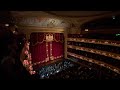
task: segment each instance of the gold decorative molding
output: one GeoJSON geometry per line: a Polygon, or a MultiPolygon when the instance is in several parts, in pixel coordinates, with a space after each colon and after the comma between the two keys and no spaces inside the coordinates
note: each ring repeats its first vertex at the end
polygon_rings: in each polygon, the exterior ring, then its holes
{"type": "Polygon", "coordinates": [[[36,32],[47,32],[60,33],[64,33],[65,28],[48,28],[44,27],[43,29],[43,27],[29,26],[19,26],[21,27],[17,27],[24,32],[31,32],[29,33],[36,32]]]}
{"type": "Polygon", "coordinates": [[[67,42],[68,41],[80,42],[89,43],[98,44],[107,45],[120,47],[120,41],[109,40],[95,39],[81,38],[67,38],[67,42]]]}
{"type": "MultiPolygon", "coordinates": [[[[118,68],[110,64],[108,64],[102,61],[100,61],[90,58],[80,55],[75,54],[70,52],[67,52],[67,55],[74,56],[72,57],[78,58],[82,60],[88,61],[89,62],[94,63],[98,65],[102,66],[111,70],[119,74],[120,74],[120,68],[118,68]]],[[[66,58],[69,59],[71,58],[66,58]]]]}
{"type": "Polygon", "coordinates": [[[67,38],[68,34],[67,36],[68,31],[67,29],[64,33],[64,58],[67,59],[67,38]]]}
{"type": "Polygon", "coordinates": [[[46,33],[44,32],[49,33],[65,33],[63,32],[67,29],[63,28],[50,28],[44,27],[43,29],[43,27],[29,26],[19,26],[18,28],[22,33],[26,34],[27,38],[29,39],[30,38],[30,34],[36,32],[43,32],[46,33]]]}
{"type": "Polygon", "coordinates": [[[119,60],[120,60],[120,55],[118,54],[106,51],[99,50],[90,48],[82,47],[71,45],[66,46],[69,48],[71,48],[77,50],[85,51],[88,52],[97,54],[102,55],[113,58],[119,60]]]}

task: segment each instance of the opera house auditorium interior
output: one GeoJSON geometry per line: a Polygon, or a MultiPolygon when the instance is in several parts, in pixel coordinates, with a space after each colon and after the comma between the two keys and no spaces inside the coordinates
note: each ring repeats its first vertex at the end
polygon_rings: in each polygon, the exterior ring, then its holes
{"type": "Polygon", "coordinates": [[[71,80],[99,80],[120,79],[120,11],[0,11],[0,75],[0,80],[39,80],[43,79],[56,80],[66,79],[71,80]]]}

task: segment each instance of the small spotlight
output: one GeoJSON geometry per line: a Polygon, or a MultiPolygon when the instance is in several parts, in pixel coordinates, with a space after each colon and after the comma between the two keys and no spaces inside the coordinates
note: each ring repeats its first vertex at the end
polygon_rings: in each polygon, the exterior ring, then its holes
{"type": "Polygon", "coordinates": [[[15,31],[14,29],[13,33],[17,32],[15,31]]]}
{"type": "Polygon", "coordinates": [[[112,16],[112,19],[115,19],[115,16],[112,16]]]}
{"type": "Polygon", "coordinates": [[[60,70],[55,71],[58,73],[59,71],[60,70]]]}
{"type": "Polygon", "coordinates": [[[85,29],[85,31],[88,31],[88,29],[85,29]]]}
{"type": "Polygon", "coordinates": [[[10,26],[8,25],[10,24],[5,24],[6,27],[10,26]]]}

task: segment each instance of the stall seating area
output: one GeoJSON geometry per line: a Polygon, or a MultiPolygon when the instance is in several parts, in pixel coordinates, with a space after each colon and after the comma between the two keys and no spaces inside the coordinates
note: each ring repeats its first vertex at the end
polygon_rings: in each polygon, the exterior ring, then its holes
{"type": "Polygon", "coordinates": [[[73,80],[90,80],[92,79],[95,80],[93,79],[97,80],[112,79],[120,79],[120,75],[116,73],[111,70],[108,69],[92,63],[87,62],[87,61],[75,59],[74,57],[70,57],[73,59],[69,60],[63,60],[50,65],[45,66],[41,68],[39,68],[39,79],[49,79],[62,80],[66,79],[73,80]]]}

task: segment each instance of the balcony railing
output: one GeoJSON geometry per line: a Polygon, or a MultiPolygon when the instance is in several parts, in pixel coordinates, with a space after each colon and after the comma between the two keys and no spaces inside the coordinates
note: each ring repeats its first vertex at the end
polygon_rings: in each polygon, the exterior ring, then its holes
{"type": "MultiPolygon", "coordinates": [[[[119,74],[120,74],[120,69],[114,66],[101,61],[100,61],[90,58],[80,55],[75,54],[70,52],[67,52],[67,55],[69,55],[79,59],[84,60],[89,62],[94,63],[101,66],[105,67],[119,74]]],[[[69,57],[68,59],[70,59],[69,57]]]]}

